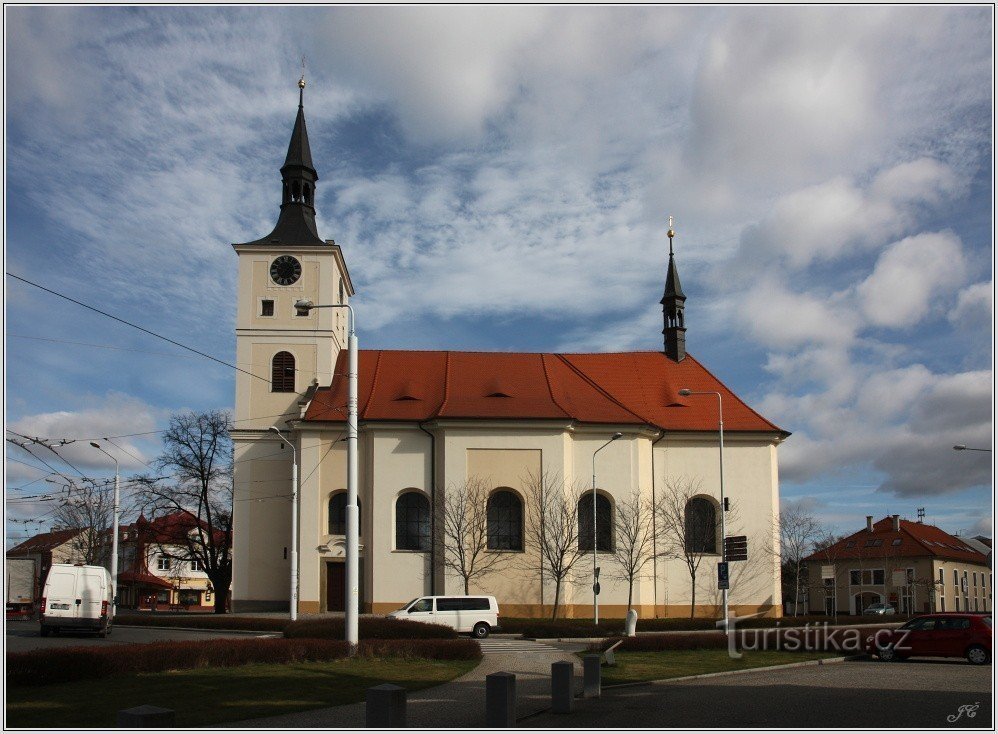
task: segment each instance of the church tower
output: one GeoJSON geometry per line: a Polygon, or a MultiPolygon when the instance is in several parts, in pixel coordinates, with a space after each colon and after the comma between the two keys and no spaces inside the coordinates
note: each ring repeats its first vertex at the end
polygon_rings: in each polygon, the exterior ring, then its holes
{"type": "Polygon", "coordinates": [[[675,262],[673,248],[673,240],[675,233],[672,227],[672,217],[670,217],[670,227],[667,233],[670,247],[668,269],[663,297],[660,302],[663,307],[664,328],[662,332],[664,336],[664,352],[671,359],[677,362],[682,361],[686,355],[686,346],[684,310],[686,297],[682,290],[678,272],[675,262]]]}
{"type": "Polygon", "coordinates": [[[344,304],[354,292],[342,253],[333,240],[320,239],[315,222],[315,189],[319,177],[313,164],[304,113],[303,97],[305,81],[302,76],[298,109],[284,165],[280,169],[282,184],[280,214],[272,233],[251,242],[232,245],[239,257],[238,298],[236,334],[238,366],[247,372],[237,372],[235,421],[237,428],[283,427],[286,420],[299,418],[298,403],[315,380],[324,386],[330,383],[337,354],[346,344],[346,309],[315,309],[302,316],[293,308],[297,300],[309,300],[316,304],[344,304]]]}
{"type": "MultiPolygon", "coordinates": [[[[298,544],[292,540],[291,485],[292,461],[302,462],[303,449],[296,426],[317,384],[329,386],[339,351],[347,346],[347,309],[332,308],[312,309],[300,316],[294,307],[297,300],[308,300],[317,305],[346,304],[354,292],[340,246],[319,236],[315,219],[316,187],[319,177],[313,163],[305,119],[303,99],[305,79],[299,80],[299,105],[281,175],[280,213],[273,231],[258,240],[232,245],[238,256],[236,339],[237,367],[233,437],[233,571],[232,594],[234,611],[288,610],[289,606],[289,575],[298,544]],[[291,446],[268,430],[272,426],[278,428],[291,446]]],[[[302,516],[302,525],[318,521],[314,514],[302,516]]]]}

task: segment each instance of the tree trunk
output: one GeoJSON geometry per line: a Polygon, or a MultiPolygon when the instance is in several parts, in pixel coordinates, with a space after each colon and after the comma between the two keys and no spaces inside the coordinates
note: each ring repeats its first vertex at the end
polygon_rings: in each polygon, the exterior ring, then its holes
{"type": "Polygon", "coordinates": [[[464,582],[464,593],[466,596],[470,594],[469,587],[469,578],[465,575],[464,582]]]}
{"type": "Polygon", "coordinates": [[[634,579],[632,575],[628,581],[629,581],[628,592],[628,600],[627,602],[628,612],[630,612],[632,605],[632,599],[633,585],[634,579]]]}
{"type": "Polygon", "coordinates": [[[214,601],[214,614],[225,614],[227,611],[226,606],[229,590],[231,583],[231,569],[226,570],[217,570],[213,572],[206,572],[213,587],[215,596],[214,601]]]}
{"type": "Polygon", "coordinates": [[[695,572],[691,574],[691,604],[690,619],[694,619],[695,615],[696,583],[696,576],[695,572]]]}
{"type": "Polygon", "coordinates": [[[557,614],[560,598],[560,593],[561,579],[556,577],[555,582],[555,594],[553,607],[552,614],[552,620],[555,620],[557,618],[557,614]]]}

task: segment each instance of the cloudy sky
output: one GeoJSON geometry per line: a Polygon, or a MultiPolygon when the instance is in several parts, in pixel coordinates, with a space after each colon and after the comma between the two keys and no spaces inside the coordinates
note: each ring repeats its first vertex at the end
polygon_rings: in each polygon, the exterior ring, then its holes
{"type": "MultiPolygon", "coordinates": [[[[667,257],[667,217],[675,215],[677,256],[687,296],[688,349],[752,405],[794,435],[779,449],[782,497],[808,503],[832,528],[855,529],[867,515],[926,513],[947,530],[991,531],[991,454],[953,451],[952,445],[992,446],[992,195],[992,8],[216,8],[6,8],[6,12],[6,270],[227,360],[234,360],[235,255],[229,246],[270,232],[279,209],[279,174],[296,108],[301,55],[307,58],[306,112],[315,164],[320,234],[342,245],[354,283],[363,347],[562,351],[660,350],[661,294],[667,257]]],[[[110,447],[127,475],[143,470],[158,453],[157,434],[174,410],[232,407],[233,371],[7,278],[6,289],[6,426],[25,435],[73,439],[126,435],[110,447]]],[[[8,505],[15,536],[48,527],[49,464],[73,477],[74,470],[37,445],[34,456],[7,443],[7,495],[28,498],[8,505]]],[[[109,462],[81,440],[57,449],[82,473],[99,477],[109,462]]]]}

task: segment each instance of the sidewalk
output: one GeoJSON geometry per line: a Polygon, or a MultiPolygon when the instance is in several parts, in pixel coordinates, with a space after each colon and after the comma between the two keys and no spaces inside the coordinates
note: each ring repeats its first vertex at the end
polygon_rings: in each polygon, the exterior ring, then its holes
{"type": "MultiPolygon", "coordinates": [[[[486,655],[480,665],[463,676],[443,685],[409,693],[407,701],[407,728],[482,728],[485,724],[485,675],[496,672],[509,672],[517,675],[517,719],[542,712],[550,706],[550,672],[552,663],[565,660],[575,663],[578,692],[582,689],[581,660],[570,651],[560,653],[540,654],[486,655]]],[[[254,719],[217,725],[221,727],[256,728],[365,728],[365,702],[307,711],[282,716],[254,719]]]]}

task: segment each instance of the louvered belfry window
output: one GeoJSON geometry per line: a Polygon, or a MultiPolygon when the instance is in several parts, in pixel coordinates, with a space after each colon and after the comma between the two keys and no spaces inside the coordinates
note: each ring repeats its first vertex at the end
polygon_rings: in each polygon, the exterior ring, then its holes
{"type": "Polygon", "coordinates": [[[282,351],[275,355],[272,362],[272,392],[295,392],[295,358],[290,352],[282,351]]]}

